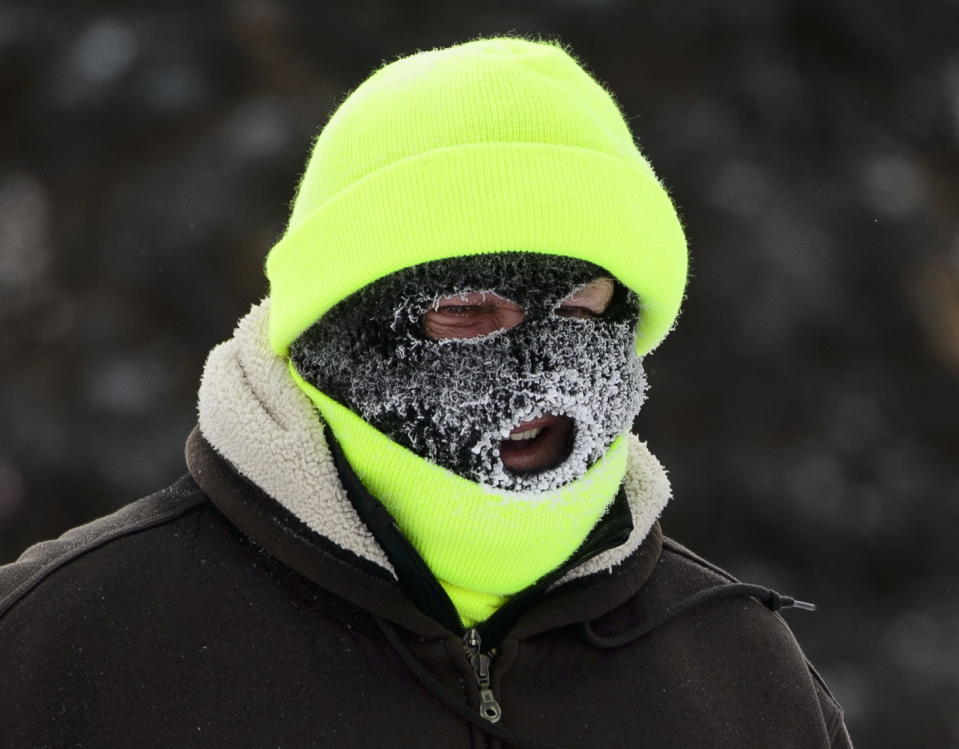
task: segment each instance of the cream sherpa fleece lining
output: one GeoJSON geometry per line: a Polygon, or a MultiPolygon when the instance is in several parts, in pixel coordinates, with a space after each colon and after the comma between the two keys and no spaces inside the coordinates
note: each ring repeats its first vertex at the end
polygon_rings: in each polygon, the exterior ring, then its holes
{"type": "MultiPolygon", "coordinates": [[[[241,319],[231,339],[215,347],[207,358],[199,391],[199,427],[206,440],[237,470],[314,530],[334,543],[387,570],[395,579],[395,573],[385,554],[351,504],[341,483],[324,436],[324,425],[310,400],[292,381],[285,360],[273,353],[268,341],[269,299],[265,299],[241,319]]],[[[624,486],[635,526],[626,543],[604,552],[567,573],[557,584],[613,568],[638,548],[672,494],[664,468],[635,435],[628,435],[629,454],[624,486]]]]}

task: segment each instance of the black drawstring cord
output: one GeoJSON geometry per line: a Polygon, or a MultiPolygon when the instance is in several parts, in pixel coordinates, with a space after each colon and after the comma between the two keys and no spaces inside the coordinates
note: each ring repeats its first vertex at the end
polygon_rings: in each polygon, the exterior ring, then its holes
{"type": "Polygon", "coordinates": [[[515,746],[524,749],[559,749],[556,745],[550,744],[524,736],[500,724],[494,724],[461,700],[430,674],[416,659],[390,624],[380,617],[374,615],[375,620],[390,644],[410,671],[429,692],[448,708],[488,735],[515,746]]]}
{"type": "Polygon", "coordinates": [[[672,619],[685,613],[709,601],[741,596],[752,596],[774,612],[783,608],[794,607],[802,610],[816,611],[815,604],[799,601],[791,597],[761,586],[747,583],[730,583],[707,588],[683,600],[675,606],[667,609],[637,626],[615,635],[603,636],[596,634],[590,621],[583,622],[581,626],[583,637],[590,644],[598,648],[607,649],[618,648],[643,637],[672,619]]]}

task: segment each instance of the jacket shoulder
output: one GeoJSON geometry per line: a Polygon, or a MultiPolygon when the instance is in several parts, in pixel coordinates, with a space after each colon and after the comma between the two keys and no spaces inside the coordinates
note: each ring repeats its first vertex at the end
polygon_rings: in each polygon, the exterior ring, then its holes
{"type": "Polygon", "coordinates": [[[16,561],[0,567],[0,619],[46,580],[68,569],[71,563],[96,552],[118,539],[170,522],[208,501],[206,497],[190,476],[184,476],[172,485],[151,495],[128,504],[110,514],[69,530],[57,539],[40,542],[28,548],[16,561]]]}
{"type": "Polygon", "coordinates": [[[682,564],[700,571],[707,577],[711,578],[716,582],[740,582],[732,574],[719,566],[707,560],[674,539],[664,535],[662,547],[664,554],[669,554],[682,564]]]}
{"type": "MultiPolygon", "coordinates": [[[[793,650],[804,665],[812,681],[830,740],[830,746],[836,749],[852,748],[852,744],[844,720],[843,709],[817,670],[805,655],[783,617],[755,601],[751,618],[759,617],[766,622],[767,627],[776,630],[782,646],[793,650]]],[[[682,579],[686,585],[691,585],[690,592],[713,585],[740,582],[736,577],[721,567],[706,559],[674,539],[664,536],[662,553],[666,569],[671,571],[670,577],[675,581],[682,579]]]]}

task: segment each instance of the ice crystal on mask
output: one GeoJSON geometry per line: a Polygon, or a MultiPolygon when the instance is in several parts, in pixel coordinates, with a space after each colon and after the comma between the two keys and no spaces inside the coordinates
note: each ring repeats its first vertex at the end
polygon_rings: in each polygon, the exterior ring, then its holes
{"type": "Polygon", "coordinates": [[[619,285],[607,311],[596,319],[558,317],[555,307],[572,292],[597,277],[612,275],[594,264],[572,258],[531,253],[504,253],[446,259],[408,268],[374,282],[336,305],[291,346],[291,360],[304,379],[346,406],[395,441],[427,459],[473,481],[500,489],[534,493],[552,490],[578,478],[607,451],[613,440],[630,426],[644,399],[647,380],[634,347],[639,305],[635,295],[619,285]],[[432,340],[423,333],[423,314],[441,299],[471,291],[492,292],[524,306],[525,319],[515,327],[478,337],[432,340]],[[532,474],[507,471],[500,457],[501,441],[518,425],[547,414],[566,415],[575,421],[570,455],[559,464],[532,474]]]}

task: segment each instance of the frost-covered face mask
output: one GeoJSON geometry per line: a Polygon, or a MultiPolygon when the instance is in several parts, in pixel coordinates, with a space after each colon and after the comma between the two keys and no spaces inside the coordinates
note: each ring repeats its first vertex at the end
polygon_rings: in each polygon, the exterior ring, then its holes
{"type": "Polygon", "coordinates": [[[573,258],[529,253],[502,253],[440,260],[404,269],[372,283],[334,306],[290,347],[291,362],[304,379],[419,456],[474,482],[510,491],[541,492],[554,489],[581,477],[631,424],[645,398],[646,380],[634,343],[639,313],[639,300],[599,266],[573,258]]]}

